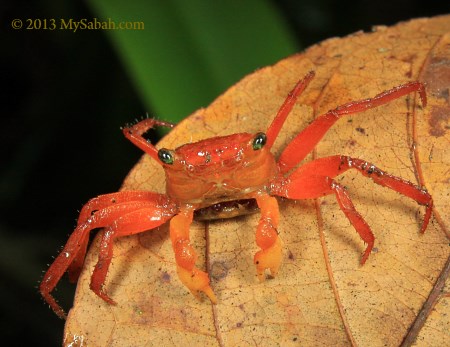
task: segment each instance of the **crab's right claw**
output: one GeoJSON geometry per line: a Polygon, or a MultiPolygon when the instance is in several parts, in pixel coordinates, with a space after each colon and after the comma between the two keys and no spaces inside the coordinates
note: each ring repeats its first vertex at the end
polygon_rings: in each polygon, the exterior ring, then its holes
{"type": "Polygon", "coordinates": [[[181,281],[191,292],[196,298],[200,300],[199,292],[204,292],[209,298],[213,304],[217,304],[217,299],[214,293],[209,284],[209,279],[208,275],[204,272],[194,267],[191,271],[187,270],[182,267],[177,265],[177,272],[179,277],[181,281]]]}

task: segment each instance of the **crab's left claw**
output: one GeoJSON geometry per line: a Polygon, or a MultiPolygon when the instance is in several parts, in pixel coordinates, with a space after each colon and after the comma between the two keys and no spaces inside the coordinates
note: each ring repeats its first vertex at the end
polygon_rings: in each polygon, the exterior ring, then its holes
{"type": "Polygon", "coordinates": [[[254,262],[256,266],[257,274],[258,277],[261,282],[265,280],[265,270],[269,269],[272,276],[275,277],[278,272],[281,263],[282,255],[282,247],[280,239],[279,240],[278,236],[275,242],[271,247],[257,252],[254,257],[254,262]]]}

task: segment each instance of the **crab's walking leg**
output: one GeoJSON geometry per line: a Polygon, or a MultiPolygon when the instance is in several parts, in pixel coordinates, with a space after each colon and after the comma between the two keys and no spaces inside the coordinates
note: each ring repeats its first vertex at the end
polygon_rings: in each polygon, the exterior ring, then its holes
{"type": "Polygon", "coordinates": [[[287,172],[294,167],[305,158],[307,154],[311,152],[316,145],[334,123],[343,116],[346,115],[360,112],[380,106],[413,92],[418,91],[422,101],[423,106],[426,106],[427,100],[424,85],[419,82],[410,82],[381,93],[372,98],[352,102],[339,106],[333,110],[331,110],[315,119],[312,123],[295,137],[289,144],[282,153],[279,159],[279,167],[282,172],[287,172]]]}
{"type": "Polygon", "coordinates": [[[261,211],[261,215],[256,234],[256,243],[262,249],[254,255],[254,262],[256,266],[258,277],[260,281],[265,281],[265,270],[269,269],[273,277],[277,274],[281,262],[282,254],[282,248],[277,229],[279,221],[279,211],[277,199],[266,194],[262,194],[255,197],[261,211]]]}
{"type": "Polygon", "coordinates": [[[156,148],[142,136],[146,132],[155,126],[163,126],[173,128],[175,124],[163,121],[150,118],[148,118],[139,122],[132,126],[123,128],[123,133],[125,137],[129,140],[136,146],[142,150],[149,155],[158,162],[161,163],[161,161],[158,156],[158,152],[156,148]]]}
{"type": "MultiPolygon", "coordinates": [[[[155,194],[151,192],[135,191],[123,191],[114,193],[101,195],[90,200],[83,207],[79,215],[77,226],[78,227],[87,222],[90,217],[97,211],[113,205],[129,202],[146,201],[150,201],[155,198],[155,194]]],[[[70,280],[73,284],[77,281],[83,265],[89,239],[89,233],[84,233],[81,239],[78,240],[78,250],[74,256],[74,258],[69,266],[67,270],[70,280]]]]}
{"type": "Polygon", "coordinates": [[[274,187],[274,194],[294,199],[307,199],[316,198],[333,193],[335,194],[341,209],[345,214],[361,237],[368,245],[361,259],[361,264],[364,264],[367,259],[374,244],[374,237],[370,228],[359,213],[357,212],[346,191],[343,187],[333,180],[333,178],[349,169],[355,169],[378,184],[389,188],[401,194],[411,198],[420,204],[426,206],[426,211],[421,231],[424,232],[429,222],[431,216],[433,203],[432,199],[429,193],[410,182],[398,177],[389,174],[381,170],[372,164],[359,159],[337,155],[318,159],[304,165],[299,168],[291,174],[288,178],[278,185],[274,187]]]}
{"type": "MultiPolygon", "coordinates": [[[[82,214],[85,219],[81,222],[81,216],[76,228],[69,238],[63,249],[51,265],[41,281],[40,290],[42,296],[60,318],[65,318],[66,314],[53,297],[51,293],[63,275],[67,270],[72,271],[72,279],[79,274],[79,264],[84,257],[89,236],[90,231],[97,228],[112,226],[118,220],[122,217],[134,211],[146,209],[148,213],[145,218],[150,220],[153,216],[152,224],[142,231],[146,230],[161,224],[168,220],[172,215],[176,213],[176,206],[163,195],[149,192],[119,192],[98,197],[88,202],[82,210],[82,214]],[[72,265],[75,260],[78,265],[72,265]]],[[[100,288],[96,294],[103,297],[100,292],[102,287],[101,278],[102,274],[94,270],[93,279],[95,281],[94,286],[100,288]]],[[[107,249],[106,242],[102,241],[102,247],[107,249]]],[[[107,266],[104,266],[105,276],[107,271],[107,266]]],[[[128,230],[128,234],[134,233],[128,230]]],[[[105,261],[100,259],[103,263],[106,265],[105,261]]]]}
{"type": "Polygon", "coordinates": [[[303,79],[297,82],[293,89],[288,95],[284,102],[278,111],[277,114],[266,132],[267,138],[266,147],[271,148],[277,137],[287,117],[296,103],[297,99],[306,88],[311,81],[315,75],[314,71],[310,71],[303,79]]]}
{"type": "Polygon", "coordinates": [[[217,303],[217,299],[209,284],[209,279],[207,274],[195,267],[197,255],[194,249],[190,244],[189,231],[193,218],[194,209],[192,208],[181,209],[179,214],[172,218],[170,222],[170,235],[177,265],[177,272],[181,281],[191,292],[195,297],[199,298],[199,292],[203,292],[208,296],[212,303],[217,303]]]}
{"type": "Polygon", "coordinates": [[[90,289],[105,301],[111,304],[116,304],[107,294],[104,285],[108,270],[110,264],[113,256],[113,242],[115,238],[136,234],[158,227],[169,219],[174,214],[170,213],[166,213],[163,209],[147,204],[136,210],[120,216],[110,225],[105,229],[99,247],[98,261],[91,276],[90,289]]]}

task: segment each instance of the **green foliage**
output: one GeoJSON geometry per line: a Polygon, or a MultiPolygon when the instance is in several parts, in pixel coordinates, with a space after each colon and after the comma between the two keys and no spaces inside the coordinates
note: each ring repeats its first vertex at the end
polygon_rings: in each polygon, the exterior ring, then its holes
{"type": "Polygon", "coordinates": [[[172,0],[166,1],[150,0],[121,1],[117,0],[89,0],[92,10],[102,20],[110,19],[117,23],[121,21],[143,23],[144,30],[107,30],[108,34],[133,83],[138,91],[145,105],[154,112],[151,116],[175,122],[185,117],[197,109],[207,105],[230,86],[247,74],[258,68],[274,63],[280,59],[299,50],[276,8],[270,2],[257,0],[239,1],[172,0]]]}

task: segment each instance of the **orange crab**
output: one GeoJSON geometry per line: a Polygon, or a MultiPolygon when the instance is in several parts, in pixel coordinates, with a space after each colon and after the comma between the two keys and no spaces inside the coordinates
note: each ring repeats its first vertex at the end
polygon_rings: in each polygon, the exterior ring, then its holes
{"type": "Polygon", "coordinates": [[[349,169],[355,169],[378,184],[392,189],[415,200],[419,204],[427,206],[421,231],[425,232],[432,213],[432,198],[426,190],[398,177],[389,174],[364,160],[341,155],[320,158],[297,167],[300,162],[308,155],[328,130],[340,117],[374,108],[413,92],[418,92],[425,107],[427,101],[424,86],[421,82],[410,82],[381,93],[372,98],[347,103],[327,112],[316,119],[290,142],[277,160],[270,150],[298,97],[314,77],[314,72],[309,72],[290,92],[267,131],[254,134],[241,133],[207,139],[183,145],[174,150],[163,148],[158,150],[143,137],[144,133],[155,126],[174,126],[169,123],[151,119],[146,119],[122,130],[129,140],[163,166],[166,176],[166,194],[143,191],[125,191],[99,196],[89,201],[81,210],[77,225],[62,251],[51,265],[40,284],[40,291],[45,300],[59,317],[65,318],[66,314],[51,294],[64,273],[68,270],[70,281],[76,281],[83,265],[91,229],[105,228],[101,239],[98,260],[91,277],[90,289],[110,305],[115,303],[107,294],[104,284],[113,255],[113,242],[115,238],[143,232],[157,227],[170,220],[170,236],[175,256],[178,276],[183,284],[198,298],[200,291],[208,296],[212,303],[216,303],[217,299],[210,285],[208,275],[194,266],[198,255],[190,244],[189,227],[195,215],[203,219],[227,218],[253,210],[252,205],[255,201],[261,215],[256,231],[256,242],[260,250],[253,256],[258,278],[263,282],[267,268],[274,277],[280,266],[282,255],[282,246],[278,234],[279,210],[276,196],[292,199],[312,199],[334,193],[340,207],[367,246],[361,258],[361,264],[365,263],[374,245],[374,235],[361,215],[357,212],[346,191],[334,178],[349,169]]]}

